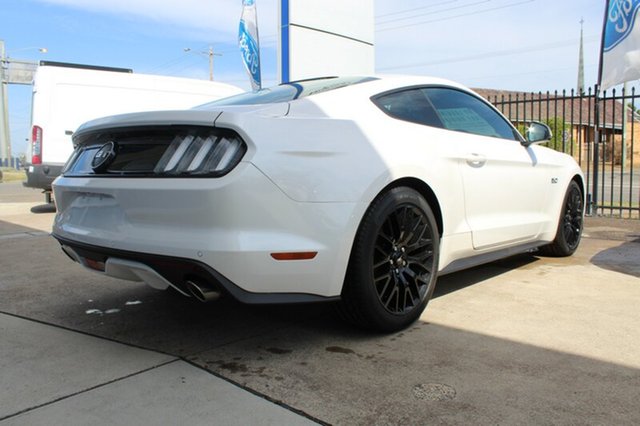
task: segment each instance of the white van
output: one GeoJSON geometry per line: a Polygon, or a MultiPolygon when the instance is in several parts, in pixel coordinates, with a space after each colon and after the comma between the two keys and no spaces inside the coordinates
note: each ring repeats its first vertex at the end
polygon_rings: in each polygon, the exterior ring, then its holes
{"type": "Polygon", "coordinates": [[[133,112],[173,109],[187,109],[214,100],[243,92],[240,88],[227,84],[202,80],[152,75],[136,74],[129,69],[82,65],[47,61],[41,61],[34,77],[32,102],[31,137],[27,155],[27,180],[25,186],[44,190],[47,202],[51,202],[51,183],[60,173],[65,163],[73,151],[72,134],[84,122],[104,116],[133,112]]]}

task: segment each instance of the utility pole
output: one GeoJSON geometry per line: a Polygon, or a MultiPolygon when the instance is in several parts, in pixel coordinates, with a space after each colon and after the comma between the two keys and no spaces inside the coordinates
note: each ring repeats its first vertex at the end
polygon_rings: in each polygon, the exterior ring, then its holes
{"type": "Polygon", "coordinates": [[[0,160],[7,159],[10,161],[11,153],[10,134],[9,129],[8,110],[7,91],[8,80],[5,74],[7,64],[5,54],[5,48],[4,41],[0,39],[0,119],[0,160]]]}
{"type": "Polygon", "coordinates": [[[213,81],[213,55],[214,57],[213,47],[211,46],[209,46],[208,54],[209,58],[209,80],[212,81],[213,81]]]}
{"type": "Polygon", "coordinates": [[[216,56],[222,56],[222,54],[220,53],[214,53],[213,46],[210,45],[208,50],[209,62],[209,80],[213,82],[213,67],[214,61],[213,57],[216,56]]]}
{"type": "Polygon", "coordinates": [[[215,53],[211,44],[208,49],[208,51],[194,52],[193,52],[191,48],[184,48],[183,51],[185,52],[189,52],[198,54],[207,55],[209,59],[209,81],[213,81],[214,56],[222,56],[222,53],[215,53]]]}

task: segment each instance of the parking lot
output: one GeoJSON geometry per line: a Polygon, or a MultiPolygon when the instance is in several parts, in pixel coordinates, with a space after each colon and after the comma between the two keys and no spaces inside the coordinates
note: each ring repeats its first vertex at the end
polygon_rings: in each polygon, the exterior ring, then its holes
{"type": "Polygon", "coordinates": [[[48,234],[54,214],[38,206],[44,196],[17,183],[0,184],[0,331],[10,339],[0,338],[0,424],[39,424],[58,418],[69,424],[85,424],[89,421],[144,424],[182,421],[191,424],[285,424],[315,422],[341,424],[640,424],[640,221],[588,218],[583,240],[576,256],[560,259],[523,255],[440,278],[433,299],[419,321],[403,332],[385,335],[362,332],[340,322],[329,305],[281,306],[246,306],[227,298],[204,305],[171,292],[158,292],[143,284],[115,280],[85,270],[67,258],[48,234]]]}

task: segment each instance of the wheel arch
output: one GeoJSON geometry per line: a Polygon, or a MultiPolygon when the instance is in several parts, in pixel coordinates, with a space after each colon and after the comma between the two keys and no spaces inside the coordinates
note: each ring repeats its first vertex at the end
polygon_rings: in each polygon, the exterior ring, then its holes
{"type": "Polygon", "coordinates": [[[584,198],[586,195],[586,191],[585,187],[584,180],[583,176],[577,174],[572,177],[571,181],[575,181],[579,186],[583,196],[584,198]]]}
{"type": "Polygon", "coordinates": [[[441,238],[444,232],[444,224],[442,212],[440,205],[435,193],[429,185],[420,179],[412,177],[405,177],[394,181],[389,184],[380,191],[375,198],[377,199],[378,197],[391,189],[399,187],[408,187],[416,191],[422,195],[430,206],[435,217],[438,228],[438,232],[441,238]]]}

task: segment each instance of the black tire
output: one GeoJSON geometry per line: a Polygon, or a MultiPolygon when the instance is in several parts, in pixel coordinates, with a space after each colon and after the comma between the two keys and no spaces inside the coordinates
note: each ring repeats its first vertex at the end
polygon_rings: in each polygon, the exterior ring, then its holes
{"type": "Polygon", "coordinates": [[[560,216],[555,239],[549,244],[540,248],[540,254],[553,257],[564,257],[572,255],[578,247],[582,235],[583,225],[584,197],[581,189],[577,182],[572,181],[569,186],[565,195],[560,216]]]}
{"type": "Polygon", "coordinates": [[[371,205],[364,216],[356,236],[342,293],[342,299],[338,308],[343,317],[357,326],[378,331],[388,332],[403,329],[419,318],[431,297],[436,284],[439,249],[439,233],[433,213],[425,199],[415,190],[405,187],[392,188],[378,197],[371,205]]]}

